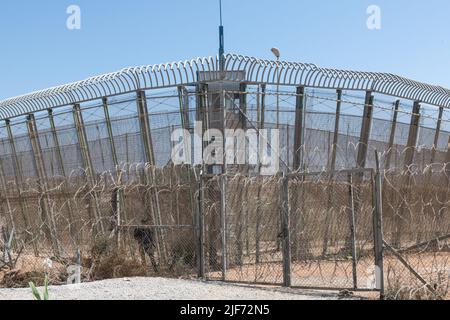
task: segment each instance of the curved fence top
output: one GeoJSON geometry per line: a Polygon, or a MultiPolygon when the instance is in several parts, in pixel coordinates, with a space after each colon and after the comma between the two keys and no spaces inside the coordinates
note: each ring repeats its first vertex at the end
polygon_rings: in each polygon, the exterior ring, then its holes
{"type": "MultiPolygon", "coordinates": [[[[228,81],[302,86],[331,89],[354,90],[369,90],[374,92],[411,100],[415,100],[432,105],[450,108],[450,90],[439,86],[430,85],[387,73],[365,72],[321,68],[313,64],[265,60],[234,54],[226,54],[224,80],[228,81]],[[232,71],[245,71],[245,79],[242,78],[244,73],[232,71]]],[[[48,109],[131,92],[138,90],[164,88],[197,83],[197,72],[204,73],[204,79],[215,81],[221,80],[219,69],[219,57],[207,57],[183,61],[156,65],[126,68],[116,72],[92,77],[82,81],[43,90],[0,101],[0,119],[6,119],[48,109]]]]}

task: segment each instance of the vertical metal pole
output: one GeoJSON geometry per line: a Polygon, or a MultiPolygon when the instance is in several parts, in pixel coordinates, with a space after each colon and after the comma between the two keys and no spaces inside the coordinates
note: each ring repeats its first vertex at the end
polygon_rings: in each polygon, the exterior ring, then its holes
{"type": "Polygon", "coordinates": [[[110,148],[112,158],[114,166],[114,171],[117,179],[117,183],[118,187],[114,192],[115,200],[116,205],[114,214],[116,219],[116,237],[117,247],[119,248],[121,241],[121,224],[125,202],[124,197],[123,191],[121,186],[122,182],[122,173],[119,165],[114,138],[109,111],[108,104],[108,100],[105,96],[102,100],[103,109],[105,118],[105,124],[107,128],[110,148]]]}
{"type": "MultiPolygon", "coordinates": [[[[262,179],[257,179],[258,187],[256,214],[256,231],[255,240],[256,260],[256,264],[259,264],[261,259],[260,250],[260,241],[261,237],[260,233],[261,229],[261,192],[263,181],[262,179]]],[[[266,84],[261,84],[261,91],[260,100],[261,98],[259,114],[258,147],[259,158],[258,163],[258,170],[257,172],[259,176],[261,172],[261,161],[260,157],[262,153],[261,152],[262,144],[260,140],[260,130],[263,130],[265,126],[265,108],[266,84]]]]}
{"type": "Polygon", "coordinates": [[[363,119],[358,149],[357,160],[357,168],[365,168],[366,165],[368,146],[371,130],[373,111],[373,106],[374,98],[371,91],[367,91],[366,94],[364,110],[363,119]]]}
{"type": "Polygon", "coordinates": [[[48,109],[48,116],[50,124],[50,128],[52,133],[53,141],[55,148],[56,154],[56,158],[58,165],[60,169],[60,172],[62,176],[67,177],[66,173],[63,159],[59,142],[56,130],[56,128],[52,109],[48,109]]]}
{"type": "Polygon", "coordinates": [[[117,155],[116,150],[113,132],[111,124],[111,121],[108,106],[108,100],[105,96],[102,100],[103,109],[105,118],[105,123],[107,128],[109,141],[110,143],[110,149],[113,162],[116,172],[117,172],[119,164],[117,155]]]}
{"type": "MultiPolygon", "coordinates": [[[[145,91],[137,91],[137,105],[140,128],[142,139],[144,145],[145,157],[147,164],[152,168],[156,165],[152,139],[150,122],[145,91]]],[[[157,188],[154,179],[151,179],[152,184],[149,191],[153,216],[153,222],[160,227],[162,224],[162,218],[159,203],[159,197],[157,188]]],[[[157,228],[156,234],[161,252],[162,260],[166,261],[167,257],[165,247],[163,230],[157,228]]],[[[148,168],[146,165],[144,172],[147,182],[150,182],[148,172],[148,168]]]]}
{"type": "Polygon", "coordinates": [[[413,164],[416,146],[417,146],[419,129],[420,119],[420,108],[421,108],[420,104],[417,100],[414,104],[412,113],[411,122],[408,140],[406,148],[405,157],[404,170],[409,171],[411,165],[413,164]]]}
{"type": "Polygon", "coordinates": [[[401,238],[403,226],[403,220],[406,203],[408,196],[409,198],[411,183],[412,183],[411,178],[412,173],[411,169],[414,159],[418,138],[420,119],[420,102],[416,101],[413,106],[411,121],[408,140],[405,152],[404,168],[405,178],[402,189],[402,194],[404,198],[402,199],[402,203],[399,210],[399,214],[395,216],[395,225],[396,229],[394,234],[393,245],[395,248],[399,248],[401,244],[401,238]]]}
{"type": "Polygon", "coordinates": [[[393,116],[391,129],[388,147],[388,152],[386,156],[385,166],[385,170],[389,170],[391,167],[391,162],[393,149],[395,141],[395,139],[397,124],[398,115],[400,104],[400,100],[397,100],[394,105],[394,112],[393,116]]]}
{"type": "MultiPolygon", "coordinates": [[[[89,150],[87,137],[86,133],[83,119],[80,104],[74,104],[73,111],[74,121],[76,129],[82,157],[83,161],[83,165],[86,171],[87,180],[91,189],[95,188],[96,184],[96,180],[93,167],[92,161],[89,150]]],[[[97,229],[97,222],[100,226],[100,230],[103,235],[105,231],[101,217],[98,196],[96,192],[97,191],[93,191],[89,203],[90,210],[92,210],[93,216],[95,220],[95,224],[94,228],[97,229]]]]}
{"type": "Polygon", "coordinates": [[[294,156],[293,165],[294,171],[300,170],[303,166],[303,153],[304,145],[303,147],[304,131],[303,127],[304,123],[304,106],[305,96],[304,98],[305,88],[302,86],[297,87],[295,122],[294,145],[294,156]]]}
{"type": "Polygon", "coordinates": [[[445,170],[445,174],[447,178],[447,186],[449,189],[450,185],[450,136],[448,142],[447,146],[446,161],[445,170]]]}
{"type": "Polygon", "coordinates": [[[196,117],[197,121],[202,123],[202,133],[201,131],[202,147],[201,153],[202,161],[203,173],[206,174],[212,173],[210,166],[207,166],[204,161],[204,151],[208,143],[204,141],[204,137],[205,133],[209,128],[209,117],[208,115],[209,111],[208,104],[209,106],[208,99],[208,84],[200,84],[197,89],[197,104],[196,117]]]}
{"type": "Polygon", "coordinates": [[[376,163],[376,167],[374,189],[374,213],[373,218],[374,238],[375,262],[376,270],[377,288],[380,292],[380,298],[384,299],[385,294],[384,279],[384,261],[383,228],[383,217],[382,186],[382,177],[381,173],[379,155],[376,151],[375,157],[376,163]]]}
{"type": "Polygon", "coordinates": [[[198,187],[198,214],[197,221],[198,223],[197,228],[197,232],[198,240],[197,238],[198,248],[198,278],[205,278],[205,262],[204,239],[204,228],[203,205],[204,194],[203,185],[203,171],[202,169],[199,176],[198,187]]]}
{"type": "Polygon", "coordinates": [[[289,193],[289,177],[286,175],[283,176],[281,198],[282,202],[282,217],[283,251],[283,285],[286,287],[290,287],[292,283],[291,282],[291,252],[290,229],[290,216],[289,193]]]}
{"type": "Polygon", "coordinates": [[[260,129],[264,129],[265,127],[265,119],[266,101],[266,84],[262,84],[261,87],[261,108],[260,125],[260,129]]]}
{"type": "Polygon", "coordinates": [[[287,166],[286,170],[289,170],[290,166],[290,158],[291,154],[290,141],[290,131],[289,124],[286,124],[285,129],[286,133],[286,148],[287,152],[286,159],[286,166],[287,166]]]}
{"type": "MultiPolygon", "coordinates": [[[[18,197],[20,205],[22,218],[23,218],[24,222],[25,229],[30,233],[30,224],[28,214],[28,209],[25,201],[23,198],[23,189],[22,191],[23,183],[23,175],[16,150],[14,139],[11,127],[10,119],[5,120],[11,151],[14,172],[15,174],[15,182],[18,193],[18,197]]],[[[37,249],[35,246],[35,253],[37,253],[37,249]]]]}
{"type": "Polygon", "coordinates": [[[246,90],[247,92],[247,86],[245,83],[241,83],[240,86],[240,107],[242,111],[240,114],[240,128],[244,130],[246,130],[247,126],[247,95],[246,90]]]}
{"type": "Polygon", "coordinates": [[[350,230],[352,241],[351,252],[352,250],[352,264],[353,280],[354,290],[358,289],[357,268],[357,254],[356,221],[355,209],[354,194],[353,181],[353,177],[352,173],[348,173],[349,195],[349,218],[350,230]]]}
{"type": "Polygon", "coordinates": [[[221,224],[222,234],[221,232],[222,240],[222,280],[226,282],[227,268],[227,210],[226,205],[227,183],[227,176],[222,174],[221,179],[221,224]]]}
{"type": "MultiPolygon", "coordinates": [[[[51,130],[54,147],[56,157],[56,161],[58,168],[59,166],[60,173],[65,179],[69,178],[68,177],[65,168],[60,146],[59,141],[57,134],[56,127],[54,119],[53,110],[48,108],[48,117],[50,125],[50,130],[51,130]]],[[[68,214],[70,226],[69,224],[69,231],[73,239],[77,241],[79,240],[75,231],[74,227],[73,212],[72,205],[72,201],[71,197],[68,197],[67,204],[68,214]]],[[[64,184],[65,191],[69,190],[68,189],[68,182],[67,179],[64,184]]]]}
{"type": "Polygon", "coordinates": [[[329,235],[332,206],[332,199],[334,195],[333,188],[334,173],[336,165],[336,161],[338,140],[339,134],[340,116],[341,110],[342,90],[337,90],[337,98],[336,111],[334,132],[332,150],[331,158],[329,164],[330,175],[328,185],[328,192],[327,211],[325,221],[325,230],[323,242],[322,253],[323,257],[327,254],[328,250],[329,235]]]}
{"type": "Polygon", "coordinates": [[[52,208],[50,198],[48,194],[48,186],[47,181],[48,179],[44,162],[42,155],[42,150],[38,135],[38,131],[34,115],[30,114],[27,118],[27,126],[34,157],[34,164],[38,177],[38,188],[40,194],[45,195],[39,200],[42,213],[42,220],[44,224],[44,228],[49,242],[53,245],[53,249],[56,256],[59,257],[61,253],[60,243],[59,242],[56,222],[52,208]]]}
{"type": "Polygon", "coordinates": [[[144,146],[146,162],[153,166],[155,163],[155,159],[153,149],[153,144],[151,135],[151,131],[148,112],[146,95],[144,91],[137,91],[137,101],[138,113],[141,131],[144,146]]]}
{"type": "Polygon", "coordinates": [[[339,134],[340,118],[341,113],[342,95],[342,90],[337,90],[337,100],[336,107],[335,122],[333,140],[331,158],[330,162],[329,169],[331,172],[335,171],[336,165],[337,150],[339,134]]]}
{"type": "Polygon", "coordinates": [[[5,175],[4,166],[2,159],[0,159],[0,191],[3,198],[2,204],[6,204],[6,210],[8,213],[11,224],[11,227],[15,230],[17,230],[11,205],[9,198],[8,192],[8,188],[6,183],[6,179],[5,175]]]}
{"type": "MultiPolygon", "coordinates": [[[[374,97],[371,91],[366,92],[364,109],[360,136],[358,148],[357,158],[356,160],[357,168],[365,168],[366,166],[368,147],[372,124],[373,110],[374,97]]],[[[354,191],[356,200],[354,206],[355,216],[355,220],[357,220],[361,204],[360,205],[359,187],[362,182],[364,177],[364,173],[357,173],[353,182],[357,189],[354,191]]],[[[350,249],[352,244],[352,240],[349,234],[346,240],[345,248],[350,249]]]]}
{"type": "Polygon", "coordinates": [[[185,88],[183,86],[179,86],[178,89],[179,109],[182,129],[187,130],[189,130],[189,113],[188,106],[185,106],[185,100],[183,99],[184,95],[185,88]]]}
{"type": "Polygon", "coordinates": [[[433,147],[431,151],[431,159],[430,163],[431,165],[434,164],[437,150],[439,142],[440,135],[441,131],[443,114],[444,108],[442,107],[439,108],[439,113],[438,117],[436,130],[435,134],[434,143],[433,147]]]}

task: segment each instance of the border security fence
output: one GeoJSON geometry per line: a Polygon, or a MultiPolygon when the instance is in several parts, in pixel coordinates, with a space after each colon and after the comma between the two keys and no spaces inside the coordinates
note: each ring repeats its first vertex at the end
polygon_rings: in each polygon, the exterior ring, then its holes
{"type": "MultiPolygon", "coordinates": [[[[66,282],[68,266],[81,265],[83,279],[92,280],[110,277],[156,274],[170,276],[201,277],[212,280],[326,289],[379,291],[388,298],[444,298],[449,294],[450,184],[450,91],[389,74],[325,69],[309,64],[267,61],[235,55],[226,55],[222,69],[217,58],[205,58],[170,64],[123,69],[118,72],[5,100],[0,102],[0,286],[17,286],[46,273],[54,283],[66,282]],[[262,163],[250,164],[248,147],[244,146],[245,164],[173,164],[173,132],[179,128],[193,134],[197,122],[202,124],[201,133],[252,129],[260,137],[264,130],[279,132],[279,146],[268,151],[276,154],[280,167],[277,174],[262,175],[262,163]]],[[[209,135],[200,148],[203,153],[217,137],[209,135]]]]}

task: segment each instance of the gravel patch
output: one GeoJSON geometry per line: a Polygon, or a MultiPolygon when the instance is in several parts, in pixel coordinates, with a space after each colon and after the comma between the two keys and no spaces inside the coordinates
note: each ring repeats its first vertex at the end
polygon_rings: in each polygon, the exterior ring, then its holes
{"type": "MultiPolygon", "coordinates": [[[[290,289],[253,287],[213,282],[206,282],[191,280],[168,279],[162,278],[133,278],[129,279],[115,279],[68,286],[53,286],[49,287],[50,300],[328,300],[337,299],[337,296],[323,294],[290,289]]],[[[33,297],[30,289],[0,289],[0,300],[32,300],[33,297]]]]}

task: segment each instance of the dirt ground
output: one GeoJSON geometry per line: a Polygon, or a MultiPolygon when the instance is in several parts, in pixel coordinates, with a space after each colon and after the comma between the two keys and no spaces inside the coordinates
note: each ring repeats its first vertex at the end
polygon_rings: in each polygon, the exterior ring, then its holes
{"type": "MultiPolygon", "coordinates": [[[[84,283],[80,285],[53,286],[49,288],[49,292],[50,300],[335,300],[340,298],[335,294],[303,291],[299,290],[264,287],[234,285],[221,283],[187,280],[156,278],[132,278],[128,279],[118,279],[101,281],[89,283],[84,283]]],[[[30,289],[0,289],[0,300],[34,300],[30,289]]],[[[43,288],[38,288],[41,292],[43,288]]]]}

